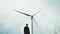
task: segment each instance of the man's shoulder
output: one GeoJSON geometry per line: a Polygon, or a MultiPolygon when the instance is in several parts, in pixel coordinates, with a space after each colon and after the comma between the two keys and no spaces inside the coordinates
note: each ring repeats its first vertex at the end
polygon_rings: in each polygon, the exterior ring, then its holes
{"type": "Polygon", "coordinates": [[[28,27],[24,26],[26,27],[23,28],[30,28],[28,27]]]}
{"type": "Polygon", "coordinates": [[[28,28],[26,26],[23,28],[28,28]]]}
{"type": "Polygon", "coordinates": [[[25,26],[24,28],[26,28],[25,26]]]}

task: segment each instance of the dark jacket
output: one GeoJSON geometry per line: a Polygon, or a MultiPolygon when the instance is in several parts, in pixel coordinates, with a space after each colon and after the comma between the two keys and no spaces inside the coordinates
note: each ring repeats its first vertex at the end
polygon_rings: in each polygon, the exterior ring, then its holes
{"type": "Polygon", "coordinates": [[[24,34],[30,34],[29,27],[24,27],[24,34]]]}

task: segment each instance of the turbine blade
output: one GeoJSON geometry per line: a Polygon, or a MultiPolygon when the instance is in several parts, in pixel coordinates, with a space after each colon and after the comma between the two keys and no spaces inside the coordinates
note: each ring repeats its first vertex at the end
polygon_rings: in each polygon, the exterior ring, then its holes
{"type": "Polygon", "coordinates": [[[25,13],[15,10],[14,11],[18,12],[27,16],[32,16],[25,13]]]}
{"type": "Polygon", "coordinates": [[[37,23],[35,19],[33,18],[34,23],[35,23],[39,30],[40,32],[40,28],[37,23]]]}
{"type": "Polygon", "coordinates": [[[37,23],[35,19],[33,18],[34,23],[35,23],[38,28],[39,32],[42,34],[42,31],[41,33],[40,28],[37,23]]]}
{"type": "Polygon", "coordinates": [[[33,15],[34,16],[41,11],[41,10],[37,12],[33,15]]]}

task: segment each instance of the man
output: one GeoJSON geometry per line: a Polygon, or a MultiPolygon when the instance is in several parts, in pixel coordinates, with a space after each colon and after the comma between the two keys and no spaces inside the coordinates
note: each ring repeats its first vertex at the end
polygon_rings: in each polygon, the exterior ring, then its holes
{"type": "Polygon", "coordinates": [[[27,23],[26,26],[24,28],[24,34],[30,34],[30,31],[27,23]]]}

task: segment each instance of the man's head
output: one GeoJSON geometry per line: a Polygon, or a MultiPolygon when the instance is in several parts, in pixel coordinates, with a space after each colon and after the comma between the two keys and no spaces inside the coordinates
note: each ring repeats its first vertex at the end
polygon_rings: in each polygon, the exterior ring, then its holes
{"type": "Polygon", "coordinates": [[[28,27],[28,24],[25,25],[28,27]]]}

